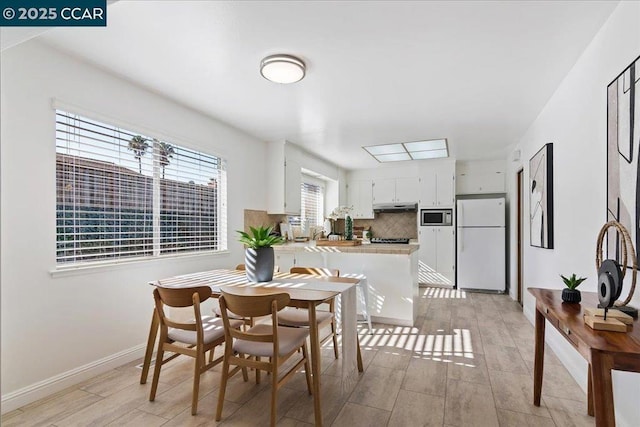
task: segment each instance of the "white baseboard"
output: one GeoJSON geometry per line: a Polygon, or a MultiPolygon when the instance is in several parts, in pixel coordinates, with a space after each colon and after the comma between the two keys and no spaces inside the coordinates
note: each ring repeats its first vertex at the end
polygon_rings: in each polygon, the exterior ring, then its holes
{"type": "Polygon", "coordinates": [[[18,390],[3,395],[1,399],[1,413],[4,414],[50,395],[115,368],[123,365],[143,356],[146,345],[145,343],[106,357],[101,359],[33,384],[18,390]]]}

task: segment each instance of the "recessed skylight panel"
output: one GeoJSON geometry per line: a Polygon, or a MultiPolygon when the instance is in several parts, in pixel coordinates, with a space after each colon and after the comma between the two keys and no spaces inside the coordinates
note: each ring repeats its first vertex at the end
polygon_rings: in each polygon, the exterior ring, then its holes
{"type": "Polygon", "coordinates": [[[410,142],[403,143],[406,149],[410,152],[446,149],[447,145],[445,139],[437,139],[435,140],[430,140],[410,142]]]}
{"type": "Polygon", "coordinates": [[[380,162],[389,162],[398,161],[411,160],[411,158],[409,154],[405,152],[405,153],[384,154],[373,156],[380,162]]]}
{"type": "Polygon", "coordinates": [[[436,150],[418,151],[410,153],[412,159],[417,160],[425,159],[444,158],[448,158],[448,152],[445,148],[441,150],[436,150]]]}
{"type": "Polygon", "coordinates": [[[406,151],[402,144],[397,143],[395,144],[388,144],[382,145],[368,146],[362,147],[367,150],[372,156],[389,154],[406,153],[406,151]]]}
{"type": "Polygon", "coordinates": [[[379,162],[387,162],[413,160],[443,158],[449,157],[447,139],[433,139],[435,140],[412,141],[412,142],[388,144],[362,147],[379,162]]]}

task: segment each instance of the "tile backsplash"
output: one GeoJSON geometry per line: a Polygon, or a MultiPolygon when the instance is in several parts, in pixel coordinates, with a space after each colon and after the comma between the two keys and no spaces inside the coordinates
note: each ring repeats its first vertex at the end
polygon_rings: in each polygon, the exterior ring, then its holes
{"type": "Polygon", "coordinates": [[[279,215],[269,214],[265,211],[259,210],[252,210],[244,209],[244,231],[247,232],[249,231],[249,227],[268,226],[270,225],[274,227],[274,229],[279,231],[279,224],[284,221],[286,221],[286,215],[279,215]]]}
{"type": "MultiPolygon", "coordinates": [[[[354,219],[354,227],[370,228],[374,237],[393,238],[401,237],[414,239],[418,239],[417,218],[417,212],[398,212],[396,213],[376,213],[374,219],[354,219]]],[[[287,215],[273,215],[261,210],[252,210],[244,209],[244,230],[248,231],[250,226],[254,227],[270,225],[274,226],[276,230],[279,230],[279,224],[287,220],[287,215]]],[[[341,219],[336,222],[336,232],[340,233],[344,233],[344,220],[341,219]]]]}
{"type": "MultiPolygon", "coordinates": [[[[354,227],[359,227],[370,228],[374,237],[391,238],[405,238],[418,239],[418,234],[417,221],[418,217],[416,212],[397,212],[392,213],[376,213],[374,219],[354,219],[354,227]]],[[[337,232],[342,233],[344,230],[344,220],[337,220],[337,232]]]]}

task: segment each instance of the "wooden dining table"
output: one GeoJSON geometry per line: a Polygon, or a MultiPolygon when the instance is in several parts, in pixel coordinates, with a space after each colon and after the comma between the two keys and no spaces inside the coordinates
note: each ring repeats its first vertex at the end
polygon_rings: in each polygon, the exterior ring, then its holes
{"type": "MultiPolygon", "coordinates": [[[[290,306],[309,309],[312,378],[315,422],[317,426],[322,426],[321,399],[321,382],[320,378],[321,364],[319,331],[316,319],[316,307],[342,294],[341,314],[342,324],[343,389],[348,389],[357,378],[356,367],[358,372],[363,372],[363,366],[356,326],[355,288],[361,279],[341,277],[322,277],[303,274],[275,273],[272,281],[259,283],[249,282],[244,271],[223,269],[219,269],[167,278],[150,282],[151,285],[169,288],[183,288],[199,286],[210,286],[214,297],[219,297],[221,288],[232,287],[235,293],[244,293],[251,295],[280,292],[287,292],[290,296],[290,306]]],[[[146,383],[159,325],[156,312],[154,308],[142,369],[140,384],[146,383]]]]}

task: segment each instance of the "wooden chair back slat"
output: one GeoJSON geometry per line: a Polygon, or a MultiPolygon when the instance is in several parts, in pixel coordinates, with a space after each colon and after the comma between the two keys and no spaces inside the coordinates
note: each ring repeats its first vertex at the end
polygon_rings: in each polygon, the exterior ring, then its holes
{"type": "MultiPolygon", "coordinates": [[[[285,307],[290,301],[290,296],[286,293],[278,293],[259,295],[236,295],[224,290],[220,290],[222,295],[227,309],[236,314],[243,317],[260,317],[272,314],[272,302],[276,300],[278,311],[285,307]]],[[[222,296],[219,301],[222,303],[222,296]]],[[[221,311],[224,311],[221,305],[221,311]]]]}
{"type": "Polygon", "coordinates": [[[177,288],[163,288],[160,282],[158,287],[156,287],[164,304],[173,307],[188,307],[193,305],[193,294],[198,293],[200,304],[212,296],[211,288],[207,286],[184,288],[179,289],[177,288]]]}
{"type": "Polygon", "coordinates": [[[155,288],[153,292],[160,329],[173,328],[190,331],[195,331],[201,334],[201,325],[197,322],[191,322],[187,323],[178,321],[170,318],[164,310],[164,306],[177,307],[183,308],[188,306],[192,306],[194,311],[194,319],[201,319],[200,304],[200,294],[199,290],[208,289],[210,294],[210,287],[201,287],[199,288],[171,289],[166,289],[155,288]],[[188,291],[190,303],[184,306],[184,292],[175,292],[178,291],[188,291]],[[164,298],[168,296],[169,304],[164,298]]]}
{"type": "Polygon", "coordinates": [[[316,267],[293,267],[289,270],[291,274],[307,274],[319,276],[330,277],[339,277],[339,270],[337,269],[322,268],[316,267]]]}

